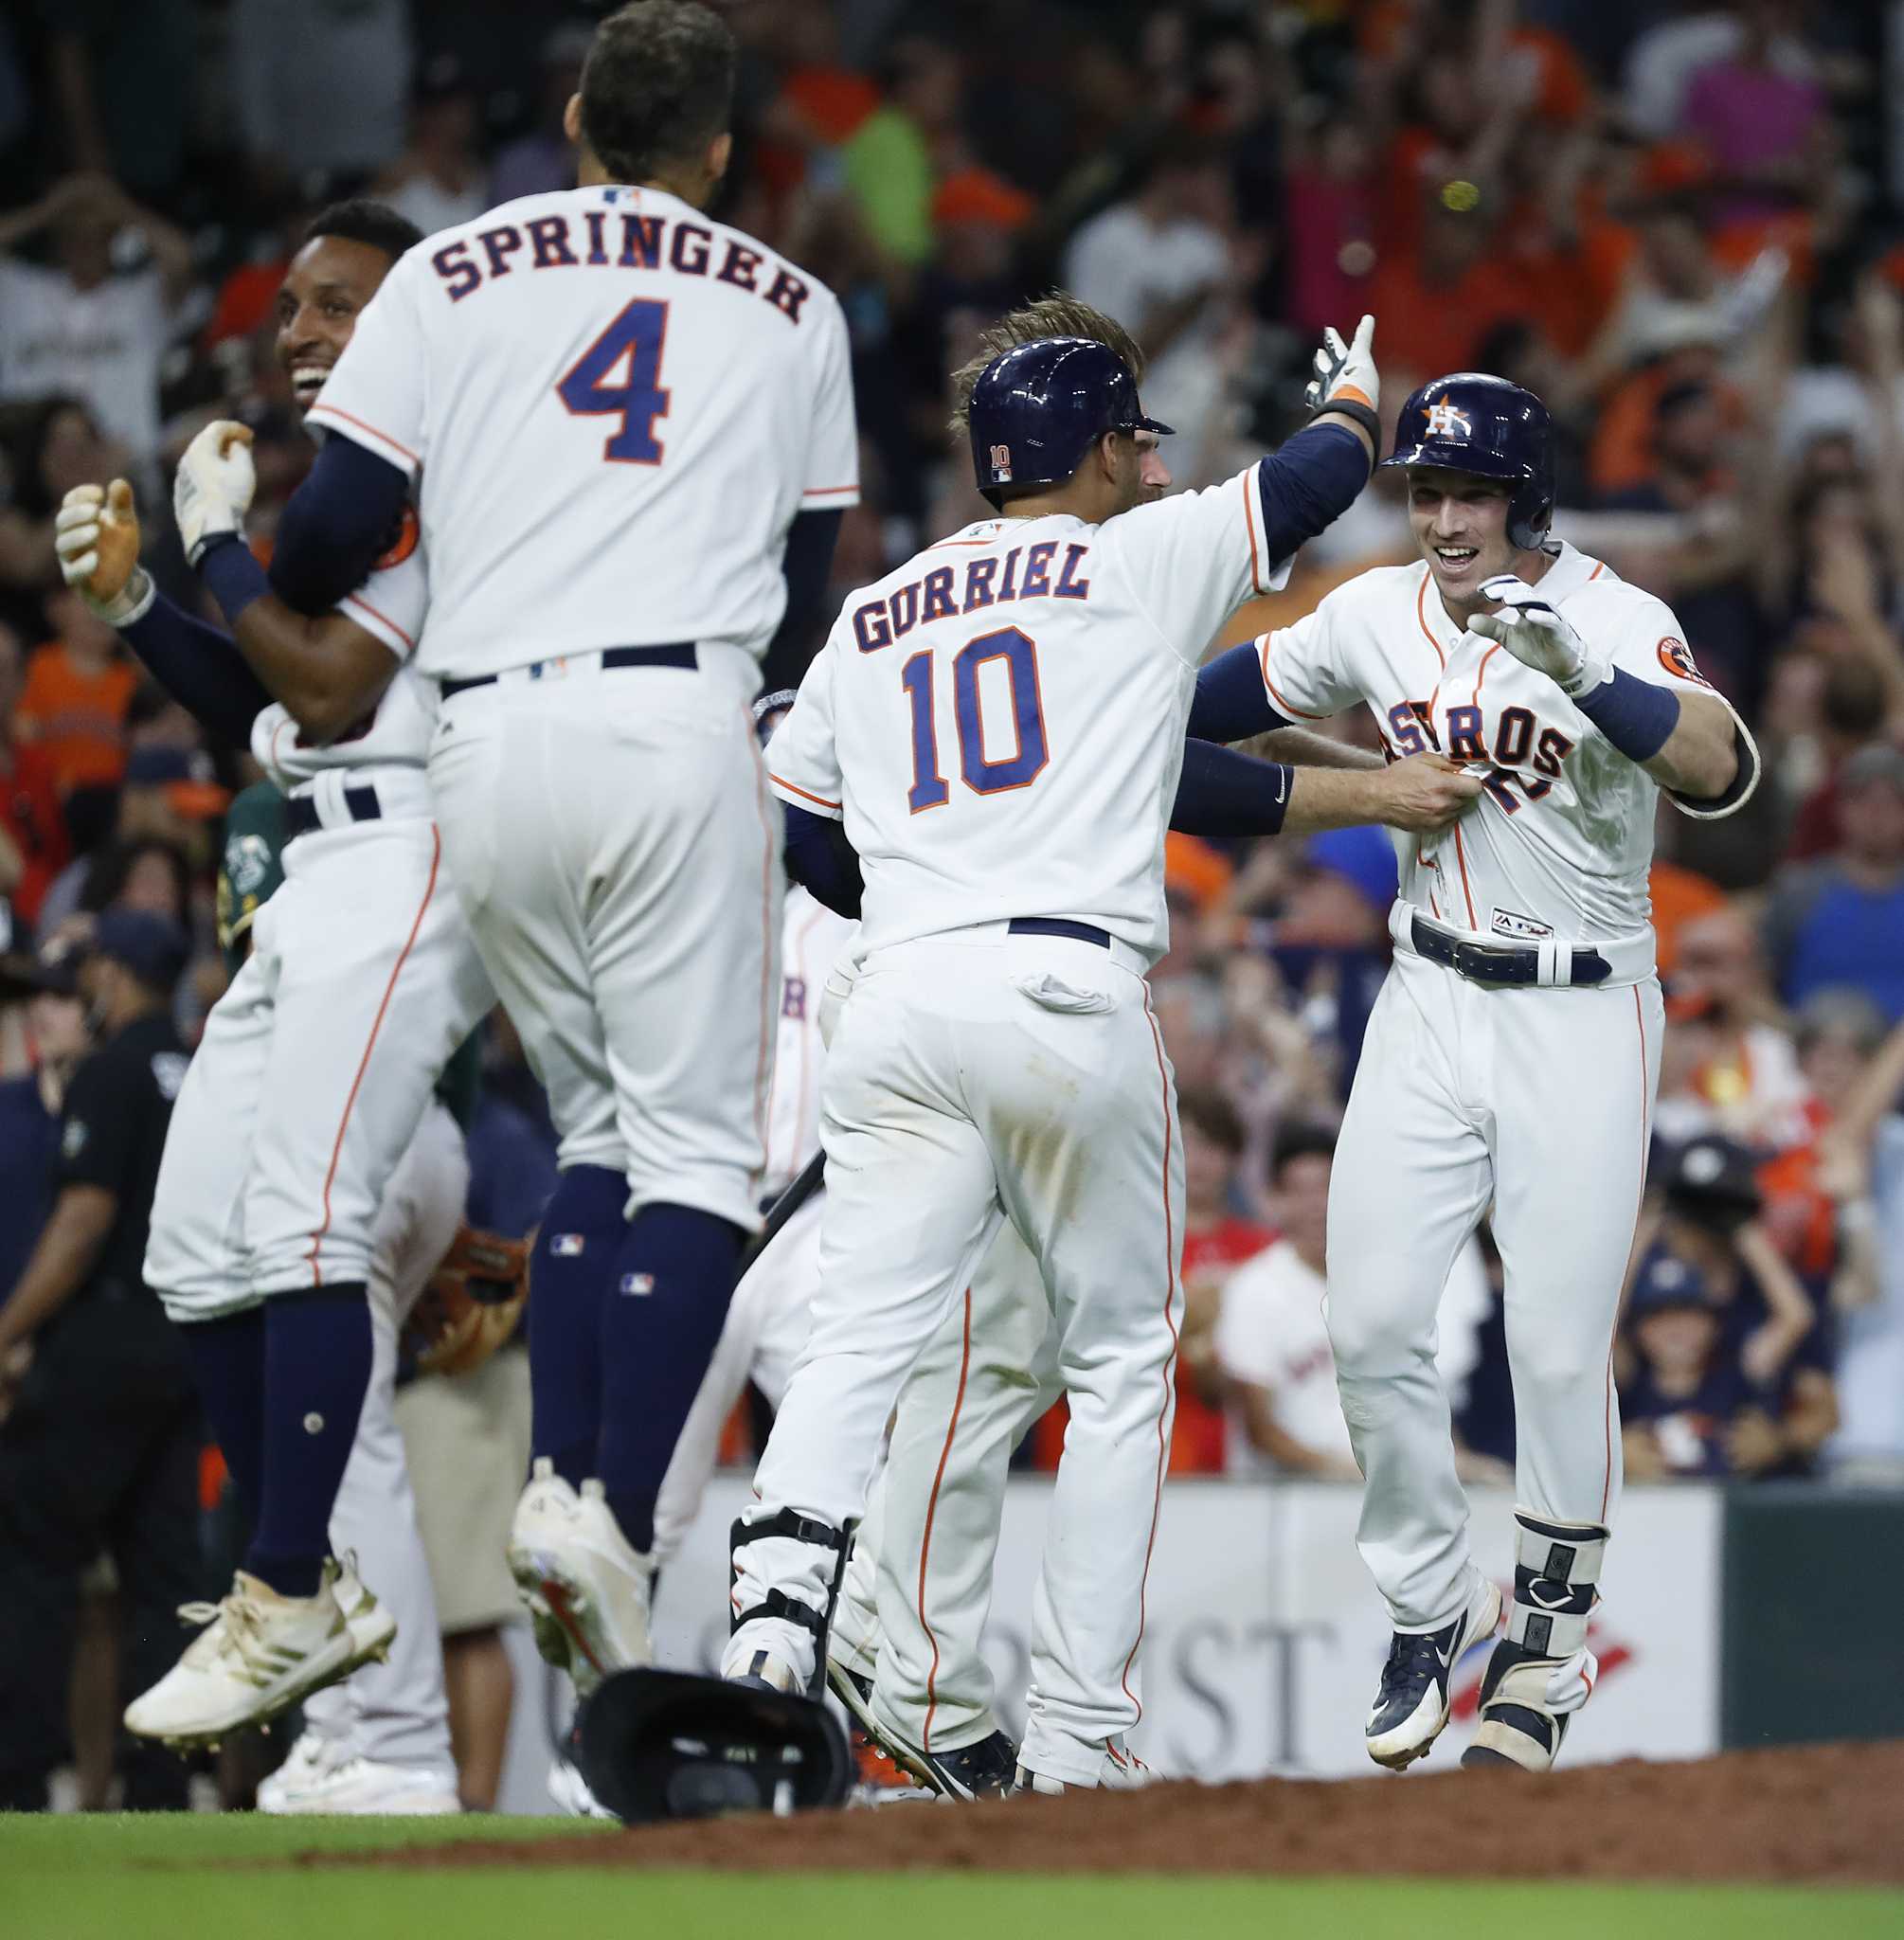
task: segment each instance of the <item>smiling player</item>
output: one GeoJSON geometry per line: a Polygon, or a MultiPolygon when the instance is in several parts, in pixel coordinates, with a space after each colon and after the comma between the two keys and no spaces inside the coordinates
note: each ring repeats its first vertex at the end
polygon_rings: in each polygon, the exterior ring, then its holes
{"type": "Polygon", "coordinates": [[[1670,609],[1549,533],[1554,503],[1550,417],[1536,396],[1495,377],[1463,372],[1428,383],[1404,403],[1392,466],[1406,468],[1419,564],[1368,571],[1332,593],[1309,618],[1221,656],[1203,672],[1190,732],[1226,741],[1367,704],[1392,757],[1433,747],[1483,780],[1479,809],[1432,839],[1401,839],[1400,893],[1391,911],[1395,964],[1374,1011],[1337,1152],[1329,1210],[1328,1319],[1344,1412],[1366,1486],[1358,1546],[1389,1607],[1394,1635],[1366,1733],[1371,1757],[1397,1769],[1425,1753],[1446,1722],[1451,1664],[1500,1623],[1500,1596],[1471,1561],[1445,1394],[1435,1369],[1435,1310],[1450,1266],[1487,1206],[1506,1271],[1507,1335],[1518,1421],[1516,1595],[1482,1686],[1481,1729],[1464,1761],[1548,1769],[1598,1669],[1585,1644],[1621,1478],[1610,1345],[1643,1180],[1662,1029],[1647,886],[1659,791],[1695,817],[1731,814],[1756,785],[1757,751],[1730,706],[1700,678],[1670,609]]]}
{"type": "MultiPolygon", "coordinates": [[[[444,869],[423,766],[434,709],[408,663],[429,591],[414,517],[406,513],[370,575],[331,611],[308,620],[274,598],[239,526],[249,498],[248,432],[222,422],[199,434],[180,467],[180,528],[189,554],[233,622],[237,643],[161,599],[136,563],[140,532],[129,485],[76,487],[58,517],[63,574],[191,712],[251,752],[287,796],[283,886],[253,921],[253,952],[211,1014],[173,1112],[153,1212],[145,1276],[183,1332],[206,1408],[255,1531],[243,1571],[179,1666],[128,1709],[130,1730],[182,1745],[207,1741],[274,1714],[391,1646],[392,1611],[344,1584],[351,1608],[341,1607],[328,1528],[372,1377],[375,1219],[447,1059],[494,1000],[444,869]],[[214,508],[202,484],[211,472],[244,488],[214,508]]],[[[314,221],[279,292],[278,351],[301,408],[308,409],[384,278],[420,233],[386,207],[362,202],[337,205],[314,221]]],[[[433,1608],[413,1536],[408,1552],[368,1538],[353,1543],[368,1564],[400,1555],[370,1586],[406,1619],[386,1708],[442,1713],[433,1608]]]]}

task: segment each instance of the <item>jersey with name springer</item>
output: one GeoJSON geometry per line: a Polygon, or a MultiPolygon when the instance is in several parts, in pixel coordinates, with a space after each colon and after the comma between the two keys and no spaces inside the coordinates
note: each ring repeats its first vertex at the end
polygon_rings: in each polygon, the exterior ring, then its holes
{"type": "Polygon", "coordinates": [[[1195,671],[1210,638],[1241,602],[1287,575],[1263,556],[1257,469],[1217,486],[1144,505],[1094,527],[1070,514],[979,520],[849,600],[768,750],[769,779],[787,802],[842,820],[865,873],[863,950],[1006,917],[1065,918],[1099,925],[1152,960],[1167,946],[1161,844],[1177,785],[1195,671]]]}
{"type": "MultiPolygon", "coordinates": [[[[1659,785],[1644,768],[1619,752],[1548,676],[1524,665],[1499,643],[1462,628],[1445,611],[1426,564],[1369,570],[1328,595],[1311,615],[1256,643],[1271,707],[1289,720],[1313,721],[1366,700],[1391,757],[1436,749],[1482,779],[1484,796],[1447,834],[1428,839],[1396,834],[1401,901],[1455,928],[1508,943],[1618,941],[1644,933],[1650,918],[1649,877],[1659,785]]],[[[1583,635],[1608,647],[1614,666],[1642,680],[1680,692],[1715,692],[1698,674],[1671,608],[1563,542],[1536,590],[1583,635]]],[[[1702,817],[1731,813],[1742,797],[1704,808],[1671,797],[1685,813],[1702,817]]]]}
{"type": "Polygon", "coordinates": [[[609,186],[527,197],[432,237],[404,257],[380,287],[310,414],[311,424],[348,437],[419,479],[419,503],[431,562],[431,602],[417,665],[435,678],[466,678],[609,645],[726,640],[758,654],[771,638],[785,604],[779,562],[795,514],[857,502],[857,460],[847,333],[833,293],[763,244],[657,189],[609,186]]]}

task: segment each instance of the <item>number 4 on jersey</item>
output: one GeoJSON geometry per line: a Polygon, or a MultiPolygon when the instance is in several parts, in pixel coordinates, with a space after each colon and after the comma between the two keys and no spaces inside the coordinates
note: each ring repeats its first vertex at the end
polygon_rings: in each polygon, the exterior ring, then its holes
{"type": "Polygon", "coordinates": [[[655,434],[655,421],[668,414],[671,393],[657,383],[669,306],[664,301],[637,299],[628,303],[555,386],[566,409],[578,416],[620,415],[622,424],[603,444],[604,460],[658,465],[664,450],[655,434]]]}

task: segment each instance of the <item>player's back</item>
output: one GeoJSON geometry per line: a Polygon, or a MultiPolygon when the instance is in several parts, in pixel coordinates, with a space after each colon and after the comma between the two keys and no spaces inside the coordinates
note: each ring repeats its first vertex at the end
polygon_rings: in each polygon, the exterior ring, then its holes
{"type": "Polygon", "coordinates": [[[1201,640],[1194,632],[1173,638],[1145,591],[1165,558],[1153,542],[1199,494],[1091,526],[1069,514],[981,521],[924,552],[849,602],[767,756],[770,773],[783,799],[826,813],[838,808],[866,880],[862,942],[866,949],[1003,918],[1059,918],[1097,925],[1148,957],[1166,946],[1161,843],[1181,764],[1183,735],[1201,640]],[[814,755],[831,740],[838,788],[814,755]]]}
{"type": "Polygon", "coordinates": [[[832,292],[762,244],[659,189],[604,186],[524,198],[432,238],[401,260],[368,311],[312,416],[421,475],[420,506],[431,559],[432,599],[419,665],[438,676],[468,676],[599,646],[727,639],[757,653],[771,636],[785,600],[779,566],[787,530],[799,510],[845,507],[856,496],[856,461],[844,321],[832,292]]]}

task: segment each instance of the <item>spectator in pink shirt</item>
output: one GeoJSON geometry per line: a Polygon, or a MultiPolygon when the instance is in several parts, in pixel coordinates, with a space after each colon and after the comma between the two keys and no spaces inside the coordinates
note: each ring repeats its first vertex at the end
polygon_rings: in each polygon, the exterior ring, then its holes
{"type": "Polygon", "coordinates": [[[1787,0],[1753,0],[1743,9],[1744,34],[1733,55],[1698,70],[1688,87],[1684,110],[1685,132],[1701,142],[1732,189],[1715,210],[1722,225],[1756,222],[1816,199],[1825,184],[1831,131],[1824,90],[1816,79],[1792,74],[1772,63],[1773,43],[1796,29],[1798,9],[1787,0]]]}

